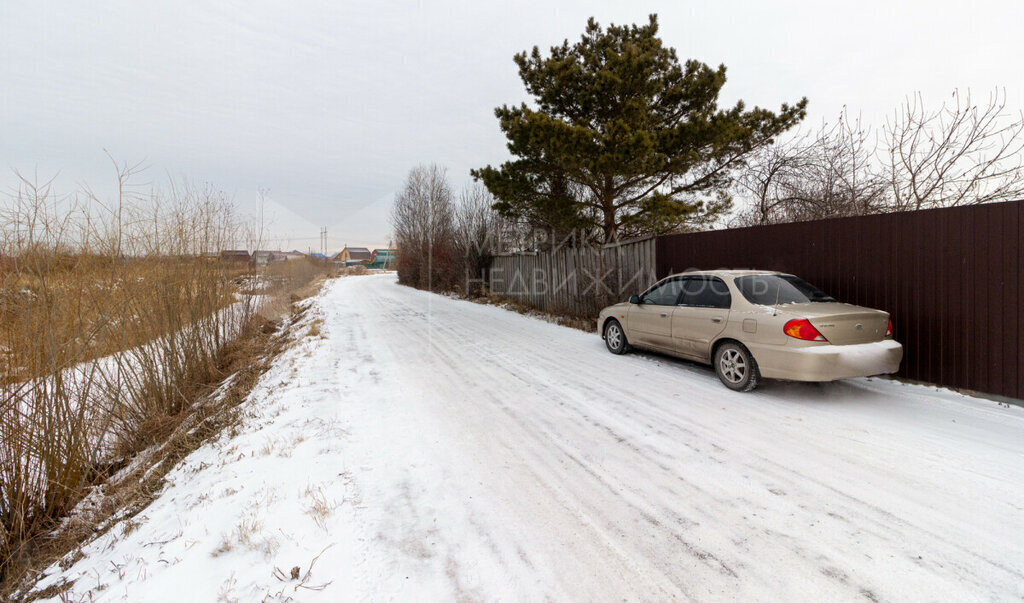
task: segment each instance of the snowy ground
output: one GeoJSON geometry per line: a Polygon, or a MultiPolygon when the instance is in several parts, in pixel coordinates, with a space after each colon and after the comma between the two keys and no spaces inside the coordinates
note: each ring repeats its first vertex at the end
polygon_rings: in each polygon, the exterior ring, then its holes
{"type": "Polygon", "coordinates": [[[770,383],[751,395],[730,392],[704,367],[653,355],[612,356],[598,337],[503,310],[414,291],[381,274],[331,281],[306,320],[323,319],[319,337],[311,336],[283,355],[252,394],[242,432],[199,449],[169,475],[166,491],[131,523],[118,526],[83,550],[85,558],[44,580],[76,579],[72,596],[114,600],[317,599],[760,599],[983,600],[1024,598],[1024,409],[879,379],[818,385],[770,383]]]}

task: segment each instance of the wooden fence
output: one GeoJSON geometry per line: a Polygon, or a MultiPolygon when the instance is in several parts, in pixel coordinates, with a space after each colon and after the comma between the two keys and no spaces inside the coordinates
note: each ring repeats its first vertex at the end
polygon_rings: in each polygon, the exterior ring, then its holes
{"type": "Polygon", "coordinates": [[[583,317],[595,317],[603,306],[627,299],[631,295],[642,291],[655,281],[655,239],[649,238],[595,247],[566,247],[547,252],[523,252],[497,255],[493,258],[488,277],[488,285],[491,292],[529,305],[544,311],[583,317]]]}

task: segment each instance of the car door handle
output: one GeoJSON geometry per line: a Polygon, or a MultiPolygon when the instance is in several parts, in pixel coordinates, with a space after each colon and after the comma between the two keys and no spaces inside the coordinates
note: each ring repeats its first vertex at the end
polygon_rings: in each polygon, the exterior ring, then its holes
{"type": "Polygon", "coordinates": [[[714,323],[721,323],[723,319],[719,317],[715,317],[717,318],[711,318],[711,321],[714,323]]]}
{"type": "Polygon", "coordinates": [[[666,317],[669,315],[666,313],[661,313],[660,316],[662,317],[666,317]]]}

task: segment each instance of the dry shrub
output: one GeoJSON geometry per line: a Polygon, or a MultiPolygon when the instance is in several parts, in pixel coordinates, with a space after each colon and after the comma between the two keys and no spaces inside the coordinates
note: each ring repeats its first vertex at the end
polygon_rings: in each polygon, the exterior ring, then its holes
{"type": "Polygon", "coordinates": [[[106,214],[27,180],[10,202],[0,206],[0,524],[0,583],[24,568],[34,538],[49,531],[80,500],[86,489],[122,467],[132,453],[168,437],[198,398],[224,377],[233,357],[252,351],[232,348],[268,326],[257,313],[265,299],[290,298],[293,291],[309,287],[326,269],[301,260],[262,268],[216,260],[215,251],[234,248],[246,228],[222,194],[209,187],[175,186],[167,196],[128,196],[130,171],[121,173],[119,197],[101,206],[116,210],[106,214]],[[238,281],[270,283],[259,295],[245,295],[238,281]]]}
{"type": "Polygon", "coordinates": [[[398,251],[396,266],[399,283],[434,291],[448,291],[462,279],[462,258],[459,254],[455,222],[453,194],[443,168],[436,165],[421,165],[411,170],[401,191],[396,194],[391,219],[398,251]]]}
{"type": "MultiPolygon", "coordinates": [[[[293,338],[291,329],[302,319],[304,309],[297,309],[283,324],[258,320],[245,334],[228,342],[220,352],[218,363],[230,378],[222,382],[217,389],[197,401],[189,411],[176,417],[170,435],[160,443],[134,454],[131,465],[119,471],[100,488],[90,489],[90,505],[76,508],[59,529],[36,536],[26,548],[23,566],[16,567],[0,585],[0,600],[32,599],[37,593],[33,592],[33,585],[40,575],[38,571],[58,562],[65,569],[81,558],[81,546],[117,525],[113,517],[132,517],[143,510],[149,502],[163,490],[165,475],[176,467],[191,452],[223,431],[236,435],[241,414],[239,407],[262,375],[293,338]]],[[[58,583],[38,593],[39,598],[56,598],[67,589],[69,583],[58,583]]],[[[234,494],[235,490],[227,489],[225,495],[234,494]]]]}
{"type": "Polygon", "coordinates": [[[297,291],[323,278],[331,273],[331,268],[329,264],[315,262],[303,257],[302,259],[271,263],[264,269],[264,274],[270,285],[266,291],[270,295],[279,294],[284,291],[297,291]]]}
{"type": "Polygon", "coordinates": [[[342,267],[339,271],[340,274],[346,276],[356,276],[365,275],[369,273],[369,272],[365,265],[354,265],[352,266],[346,266],[342,267]]]}
{"type": "Polygon", "coordinates": [[[556,324],[587,332],[593,332],[596,327],[596,313],[592,316],[579,314],[570,310],[559,309],[553,312],[540,309],[526,302],[501,296],[484,288],[479,295],[465,297],[470,301],[484,305],[493,305],[525,315],[541,319],[556,324]]]}

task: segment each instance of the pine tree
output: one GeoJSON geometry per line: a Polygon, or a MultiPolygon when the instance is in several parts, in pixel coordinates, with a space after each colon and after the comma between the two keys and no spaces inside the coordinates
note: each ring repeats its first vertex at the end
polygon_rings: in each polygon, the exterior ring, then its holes
{"type": "Polygon", "coordinates": [[[552,47],[549,56],[543,57],[537,47],[514,56],[520,75],[536,107],[505,105],[495,111],[514,159],[496,167],[488,166],[471,172],[498,199],[495,208],[506,216],[563,231],[582,228],[607,242],[629,237],[682,230],[711,222],[732,206],[728,189],[732,175],[751,151],[772,142],[773,138],[805,117],[806,98],[793,105],[783,104],[777,113],[756,107],[748,111],[742,101],[727,109],[719,109],[717,99],[727,77],[724,64],[716,69],[693,59],[681,65],[674,49],[664,46],[659,38],[656,14],[644,26],[610,26],[605,30],[591,17],[579,42],[552,47]]]}

